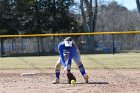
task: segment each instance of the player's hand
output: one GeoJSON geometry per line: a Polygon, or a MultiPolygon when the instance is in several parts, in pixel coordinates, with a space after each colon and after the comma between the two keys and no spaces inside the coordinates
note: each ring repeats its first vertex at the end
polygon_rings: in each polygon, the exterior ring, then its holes
{"type": "Polygon", "coordinates": [[[71,69],[69,64],[68,66],[66,66],[64,67],[64,71],[66,74],[69,73],[70,69],[71,69]]]}
{"type": "Polygon", "coordinates": [[[64,73],[66,73],[67,75],[68,71],[68,66],[65,66],[64,69],[64,73]]]}
{"type": "Polygon", "coordinates": [[[68,71],[68,67],[66,65],[64,68],[64,72],[67,73],[68,71]]]}

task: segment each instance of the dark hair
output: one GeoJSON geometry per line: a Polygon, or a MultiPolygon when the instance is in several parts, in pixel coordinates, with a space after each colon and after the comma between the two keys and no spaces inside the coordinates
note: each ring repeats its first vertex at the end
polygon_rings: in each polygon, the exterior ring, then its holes
{"type": "Polygon", "coordinates": [[[67,37],[63,40],[66,41],[72,41],[73,40],[72,37],[67,37]]]}

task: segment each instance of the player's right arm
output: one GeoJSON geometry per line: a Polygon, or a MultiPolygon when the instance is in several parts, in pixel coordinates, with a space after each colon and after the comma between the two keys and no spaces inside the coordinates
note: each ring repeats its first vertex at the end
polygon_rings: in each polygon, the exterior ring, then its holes
{"type": "Polygon", "coordinates": [[[62,44],[59,44],[58,46],[58,50],[61,60],[62,65],[65,67],[66,67],[66,63],[65,63],[63,51],[64,47],[62,44]]]}

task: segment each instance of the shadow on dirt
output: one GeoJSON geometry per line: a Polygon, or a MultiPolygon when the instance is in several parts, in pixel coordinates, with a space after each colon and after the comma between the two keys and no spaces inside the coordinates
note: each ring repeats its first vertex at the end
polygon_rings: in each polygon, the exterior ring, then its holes
{"type": "MultiPolygon", "coordinates": [[[[107,82],[95,82],[83,83],[78,82],[78,83],[75,84],[110,84],[107,82]]],[[[67,83],[62,83],[65,84],[69,84],[67,83]]]]}
{"type": "MultiPolygon", "coordinates": [[[[86,83],[89,84],[110,84],[107,82],[88,82],[90,83],[86,83]]],[[[85,83],[76,83],[79,84],[87,84],[85,83]]]]}

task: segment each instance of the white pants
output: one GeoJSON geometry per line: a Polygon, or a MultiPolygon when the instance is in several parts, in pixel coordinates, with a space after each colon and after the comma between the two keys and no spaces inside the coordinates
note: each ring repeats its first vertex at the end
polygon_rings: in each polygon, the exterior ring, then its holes
{"type": "MultiPolygon", "coordinates": [[[[80,53],[76,53],[73,58],[73,59],[77,66],[81,65],[82,63],[81,62],[80,53]]],[[[61,60],[61,58],[59,58],[55,66],[55,70],[60,70],[62,65],[61,60]]],[[[69,57],[69,54],[65,54],[64,57],[65,62],[68,62],[67,61],[69,57]]],[[[67,64],[68,63],[66,63],[66,64],[67,64]]],[[[69,69],[70,71],[70,68],[69,69]]]]}

